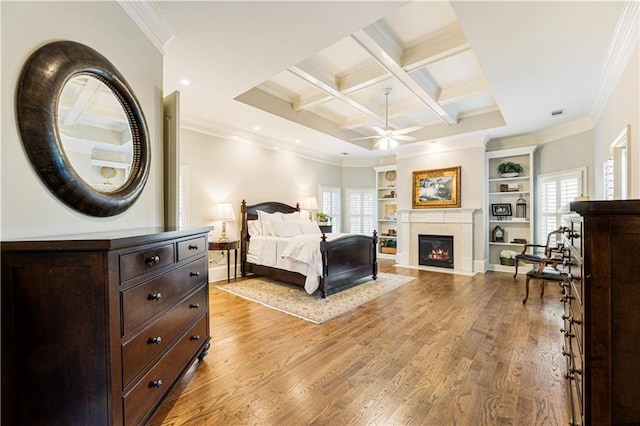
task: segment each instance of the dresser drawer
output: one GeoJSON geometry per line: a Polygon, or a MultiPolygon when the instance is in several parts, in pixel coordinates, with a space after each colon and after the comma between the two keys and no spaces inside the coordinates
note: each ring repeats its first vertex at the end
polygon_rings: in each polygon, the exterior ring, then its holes
{"type": "Polygon", "coordinates": [[[178,262],[195,256],[204,254],[207,250],[207,246],[205,237],[198,237],[200,238],[189,239],[191,240],[182,241],[178,243],[178,262]]]}
{"type": "Polygon", "coordinates": [[[139,424],[149,413],[154,406],[169,390],[175,380],[184,368],[188,367],[187,363],[201,350],[203,344],[207,339],[207,316],[204,316],[188,331],[182,336],[173,348],[163,356],[160,360],[133,388],[129,393],[124,396],[124,408],[127,424],[139,424]]]}
{"type": "Polygon", "coordinates": [[[159,354],[176,339],[179,334],[200,315],[206,312],[208,307],[208,287],[204,284],[199,290],[179,303],[168,312],[123,345],[123,382],[125,387],[137,375],[159,354]]]}
{"type": "Polygon", "coordinates": [[[161,311],[174,305],[198,285],[206,282],[208,269],[207,258],[204,257],[195,261],[136,286],[121,293],[123,318],[123,335],[125,335],[141,324],[161,311]]]}
{"type": "Polygon", "coordinates": [[[165,266],[175,263],[175,254],[174,243],[161,246],[142,250],[126,254],[120,255],[120,281],[124,282],[129,280],[159,269],[165,266]]]}

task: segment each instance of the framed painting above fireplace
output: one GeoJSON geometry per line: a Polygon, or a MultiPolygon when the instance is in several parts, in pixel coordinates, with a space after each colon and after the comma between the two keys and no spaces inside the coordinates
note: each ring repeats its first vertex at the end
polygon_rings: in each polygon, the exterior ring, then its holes
{"type": "Polygon", "coordinates": [[[459,208],[461,204],[460,201],[460,182],[461,166],[456,167],[419,171],[413,171],[413,202],[412,204],[414,209],[425,208],[459,208]]]}

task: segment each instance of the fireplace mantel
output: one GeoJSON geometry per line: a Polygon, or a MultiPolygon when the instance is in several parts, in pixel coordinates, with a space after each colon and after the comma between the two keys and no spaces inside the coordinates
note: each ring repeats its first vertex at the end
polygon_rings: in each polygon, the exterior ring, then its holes
{"type": "Polygon", "coordinates": [[[444,208],[442,209],[398,210],[399,239],[397,259],[399,266],[407,266],[422,269],[435,270],[439,272],[447,272],[441,268],[426,267],[419,265],[418,256],[418,234],[449,235],[454,236],[454,250],[456,254],[454,260],[454,268],[450,272],[473,275],[474,219],[474,214],[479,208],[444,208]]]}

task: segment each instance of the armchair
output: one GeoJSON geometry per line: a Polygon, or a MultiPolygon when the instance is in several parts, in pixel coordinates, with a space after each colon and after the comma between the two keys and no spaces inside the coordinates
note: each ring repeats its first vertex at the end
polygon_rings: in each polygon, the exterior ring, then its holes
{"type": "MultiPolygon", "coordinates": [[[[515,256],[515,268],[514,279],[517,278],[519,262],[536,265],[536,264],[540,264],[543,259],[552,260],[556,261],[553,267],[562,262],[562,254],[557,244],[557,239],[554,246],[553,236],[561,234],[566,230],[563,226],[547,234],[546,245],[534,244],[525,244],[521,253],[515,256]]],[[[555,262],[550,262],[548,263],[552,264],[555,262]]]]}
{"type": "Polygon", "coordinates": [[[540,297],[544,296],[545,287],[546,281],[558,282],[562,289],[563,295],[565,291],[564,288],[568,285],[567,281],[568,273],[560,269],[556,269],[557,264],[561,261],[555,257],[554,259],[546,258],[540,260],[538,268],[533,268],[526,273],[525,289],[526,293],[522,303],[526,304],[529,294],[530,279],[540,279],[541,290],[540,297]]]}

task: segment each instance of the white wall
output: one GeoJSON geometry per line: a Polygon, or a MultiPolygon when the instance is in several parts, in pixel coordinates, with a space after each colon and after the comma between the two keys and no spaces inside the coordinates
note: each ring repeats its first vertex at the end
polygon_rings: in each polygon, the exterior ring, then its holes
{"type": "Polygon", "coordinates": [[[587,167],[587,174],[588,178],[587,187],[587,191],[584,195],[594,196],[594,130],[583,132],[544,144],[540,144],[534,154],[535,168],[535,176],[572,169],[583,167],[587,167]]]}
{"type": "Polygon", "coordinates": [[[162,219],[162,56],[116,2],[0,2],[2,54],[1,111],[2,122],[1,141],[1,239],[7,239],[136,228],[162,225],[162,219]],[[128,211],[112,218],[93,218],[77,212],[58,200],[39,179],[26,156],[17,128],[14,106],[16,86],[23,63],[36,48],[55,40],[72,40],[88,45],[108,58],[125,77],[143,108],[151,141],[151,169],[147,184],[140,198],[128,211]]]}
{"type": "Polygon", "coordinates": [[[284,151],[274,150],[235,141],[230,141],[198,132],[182,129],[180,137],[180,153],[181,163],[189,167],[190,181],[190,225],[194,226],[214,224],[213,238],[217,238],[220,232],[220,224],[214,220],[215,209],[218,203],[225,202],[232,203],[237,218],[236,223],[227,223],[227,233],[232,237],[239,237],[240,217],[240,203],[244,199],[249,205],[267,201],[277,201],[292,205],[302,202],[305,197],[316,196],[318,185],[342,186],[342,167],[306,159],[284,151]]]}
{"type": "Polygon", "coordinates": [[[635,48],[610,98],[595,127],[595,152],[594,156],[595,180],[595,199],[602,199],[603,195],[602,188],[602,164],[608,158],[610,145],[627,125],[631,125],[631,139],[628,143],[629,154],[631,159],[631,168],[632,177],[630,191],[630,198],[640,198],[640,140],[639,136],[640,128],[640,110],[639,106],[640,96],[639,75],[640,73],[638,43],[635,48]]]}

